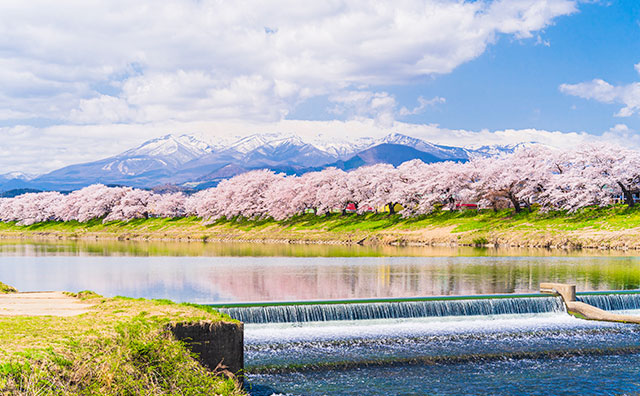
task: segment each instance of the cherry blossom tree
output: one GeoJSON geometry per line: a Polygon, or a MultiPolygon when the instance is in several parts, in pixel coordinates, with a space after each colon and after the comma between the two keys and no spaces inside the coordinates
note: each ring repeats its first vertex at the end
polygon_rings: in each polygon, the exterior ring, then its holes
{"type": "Polygon", "coordinates": [[[355,202],[355,198],[349,184],[347,173],[337,168],[328,168],[320,172],[322,181],[317,191],[317,198],[318,206],[317,208],[318,214],[324,214],[332,212],[334,210],[338,210],[342,211],[349,203],[355,202]]]}
{"type": "Polygon", "coordinates": [[[582,146],[576,149],[563,152],[557,162],[556,170],[550,174],[548,186],[544,198],[549,207],[573,211],[582,207],[594,205],[602,206],[611,204],[617,196],[622,196],[629,207],[634,206],[633,192],[638,190],[640,179],[640,156],[638,152],[617,146],[605,144],[595,145],[591,144],[582,146]]]}
{"type": "Polygon", "coordinates": [[[104,222],[117,220],[122,221],[129,221],[134,219],[149,218],[150,207],[155,199],[155,194],[145,190],[129,188],[129,186],[121,189],[121,194],[118,201],[112,207],[109,214],[105,217],[104,222]]]}
{"type": "Polygon", "coordinates": [[[304,187],[299,177],[293,176],[287,176],[272,181],[265,192],[265,199],[267,203],[266,213],[276,220],[282,220],[304,212],[307,207],[307,203],[295,198],[301,193],[304,187]]]}
{"type": "Polygon", "coordinates": [[[490,202],[495,205],[496,201],[502,199],[509,201],[517,213],[522,210],[521,203],[528,207],[544,189],[551,173],[553,153],[549,148],[540,145],[536,145],[531,147],[523,148],[511,154],[497,157],[475,158],[470,161],[470,166],[474,166],[479,172],[480,177],[474,188],[478,194],[478,198],[490,202]]]}
{"type": "Polygon", "coordinates": [[[310,209],[317,213],[318,209],[321,205],[318,196],[319,190],[328,182],[323,171],[306,173],[299,177],[296,177],[295,191],[291,196],[291,205],[296,211],[303,212],[310,209]]]}
{"type": "Polygon", "coordinates": [[[610,145],[594,144],[566,150],[557,150],[538,145],[525,148],[508,155],[486,158],[476,157],[465,163],[448,161],[426,164],[418,160],[409,161],[397,167],[385,164],[362,167],[350,172],[332,168],[297,176],[287,176],[267,170],[251,171],[223,181],[219,185],[188,196],[181,193],[158,194],[145,190],[128,187],[108,187],[98,184],[78,190],[66,195],[55,192],[30,193],[11,198],[0,198],[0,220],[27,225],[45,221],[74,221],[84,222],[94,219],[126,221],[139,218],[197,216],[208,221],[223,218],[242,217],[252,219],[271,217],[282,220],[312,209],[319,215],[337,210],[344,211],[348,204],[354,204],[360,214],[370,207],[376,208],[388,205],[392,215],[396,203],[404,207],[403,216],[413,216],[426,213],[443,206],[453,209],[463,203],[476,203],[483,207],[497,207],[508,203],[518,212],[535,202],[546,210],[561,209],[570,211],[590,205],[608,205],[621,197],[630,208],[635,205],[634,194],[640,193],[640,153],[629,149],[610,145]]]}
{"type": "Polygon", "coordinates": [[[402,195],[398,193],[406,188],[406,181],[399,170],[388,164],[377,164],[371,166],[361,167],[349,173],[348,180],[349,185],[354,201],[360,205],[360,213],[368,207],[376,208],[388,206],[391,215],[395,213],[395,205],[399,203],[402,195]]]}
{"type": "Polygon", "coordinates": [[[173,218],[182,217],[187,214],[186,203],[186,198],[184,194],[180,192],[175,193],[168,193],[157,195],[153,198],[149,204],[149,211],[152,216],[158,217],[173,218]]]}
{"type": "Polygon", "coordinates": [[[57,213],[64,196],[57,192],[43,192],[41,193],[28,193],[9,199],[3,199],[0,205],[0,210],[2,221],[14,221],[21,225],[30,225],[41,222],[59,220],[57,213]]]}
{"type": "Polygon", "coordinates": [[[81,222],[85,222],[94,219],[103,218],[109,215],[112,209],[119,201],[121,197],[125,192],[125,188],[119,187],[109,187],[99,184],[95,184],[73,192],[65,197],[64,202],[60,207],[59,218],[63,221],[75,220],[81,222]]]}

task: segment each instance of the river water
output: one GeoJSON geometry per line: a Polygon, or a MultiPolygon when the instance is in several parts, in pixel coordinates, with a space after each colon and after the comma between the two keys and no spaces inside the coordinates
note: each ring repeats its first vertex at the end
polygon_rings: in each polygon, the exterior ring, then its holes
{"type": "MultiPolygon", "coordinates": [[[[263,322],[245,324],[245,360],[248,387],[253,395],[362,395],[457,395],[638,394],[640,390],[640,331],[638,326],[584,321],[567,315],[560,304],[537,298],[513,302],[444,302],[448,309],[418,307],[424,314],[368,320],[367,312],[387,312],[385,307],[361,305],[357,321],[331,307],[333,316],[313,311],[310,321],[296,322],[259,320],[263,322]]],[[[58,242],[15,241],[0,241],[0,280],[21,290],[92,290],[107,296],[121,295],[205,303],[446,296],[537,292],[539,282],[550,281],[576,283],[579,291],[598,290],[631,290],[640,289],[640,257],[618,252],[576,252],[537,250],[500,250],[461,248],[409,248],[192,243],[58,242]]],[[[639,314],[640,297],[604,296],[591,299],[606,308],[639,314]]]]}
{"type": "Polygon", "coordinates": [[[327,246],[191,243],[59,242],[0,241],[0,274],[3,282],[13,285],[20,290],[91,290],[106,296],[122,295],[134,297],[164,298],[182,302],[209,303],[226,302],[405,297],[437,295],[458,295],[537,292],[540,282],[554,281],[576,283],[579,291],[640,289],[640,258],[613,252],[592,256],[577,252],[538,250],[496,250],[465,248],[380,248],[327,246]]]}

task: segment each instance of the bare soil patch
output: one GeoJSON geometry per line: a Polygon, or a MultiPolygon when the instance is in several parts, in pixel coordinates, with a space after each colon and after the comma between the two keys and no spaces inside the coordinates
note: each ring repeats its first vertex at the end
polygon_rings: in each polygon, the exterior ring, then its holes
{"type": "Polygon", "coordinates": [[[0,294],[0,316],[56,316],[65,317],[79,315],[88,312],[92,305],[85,303],[78,299],[65,294],[62,292],[25,292],[21,293],[0,294]]]}

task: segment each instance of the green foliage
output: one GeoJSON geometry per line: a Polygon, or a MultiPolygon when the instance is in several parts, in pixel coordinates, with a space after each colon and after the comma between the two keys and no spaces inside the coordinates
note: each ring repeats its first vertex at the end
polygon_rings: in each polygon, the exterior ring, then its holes
{"type": "Polygon", "coordinates": [[[18,291],[17,289],[13,287],[0,282],[0,294],[16,293],[18,291]]]}
{"type": "Polygon", "coordinates": [[[473,244],[477,246],[483,246],[489,243],[488,239],[485,237],[478,237],[473,239],[473,244]]]}

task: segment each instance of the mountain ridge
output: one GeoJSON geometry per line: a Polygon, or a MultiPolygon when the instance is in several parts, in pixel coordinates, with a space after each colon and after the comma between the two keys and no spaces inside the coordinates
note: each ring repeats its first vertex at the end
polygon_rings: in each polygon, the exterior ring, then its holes
{"type": "Polygon", "coordinates": [[[475,155],[490,156],[511,152],[526,144],[482,146],[475,149],[440,145],[417,138],[394,132],[378,139],[361,138],[350,141],[312,139],[308,141],[295,134],[282,134],[274,133],[249,135],[231,142],[205,140],[188,134],[177,135],[169,134],[146,141],[117,155],[91,162],[71,165],[34,177],[26,177],[19,173],[0,175],[0,191],[6,191],[11,188],[32,188],[48,190],[73,190],[97,183],[147,188],[162,185],[179,185],[193,187],[214,185],[221,180],[249,170],[265,168],[289,174],[301,174],[334,166],[346,170],[377,163],[388,163],[396,165],[415,158],[427,162],[452,161],[466,161],[475,155]]]}

